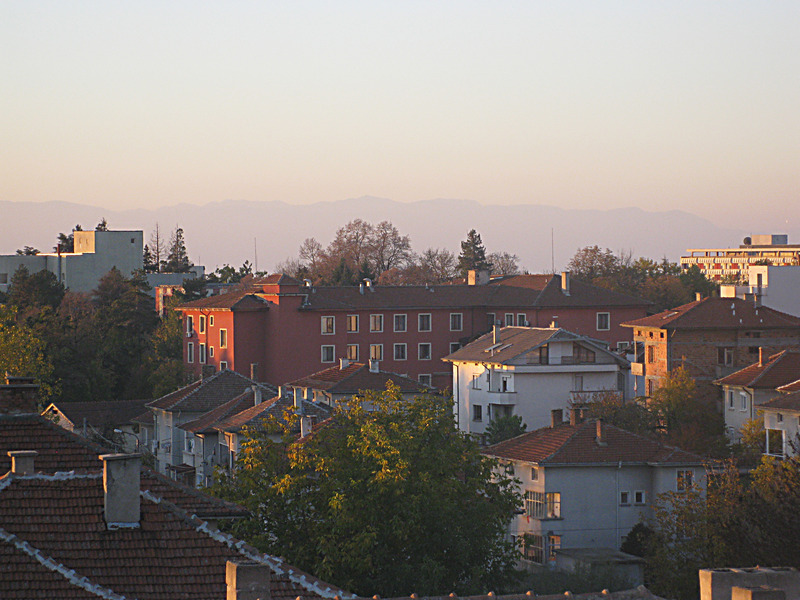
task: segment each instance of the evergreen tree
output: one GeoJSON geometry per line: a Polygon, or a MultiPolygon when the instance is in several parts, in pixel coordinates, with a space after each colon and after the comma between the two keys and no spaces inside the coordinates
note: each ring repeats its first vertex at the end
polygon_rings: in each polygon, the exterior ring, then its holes
{"type": "Polygon", "coordinates": [[[480,234],[478,234],[474,228],[468,233],[466,241],[461,242],[461,252],[458,258],[458,268],[463,277],[467,277],[467,272],[471,270],[481,271],[482,270],[491,270],[492,264],[487,261],[485,248],[483,245],[480,234]]]}
{"type": "Polygon", "coordinates": [[[145,243],[143,254],[143,269],[145,273],[152,273],[158,271],[158,266],[153,254],[150,250],[149,246],[145,243]]]}
{"type": "Polygon", "coordinates": [[[194,264],[189,259],[184,240],[182,228],[177,226],[171,237],[169,251],[166,258],[165,270],[168,272],[179,273],[184,273],[189,271],[194,264]]]}
{"type": "Polygon", "coordinates": [[[82,228],[80,224],[76,224],[74,230],[68,235],[60,232],[57,239],[57,245],[53,248],[54,252],[69,253],[74,252],[74,231],[82,231],[82,228]]]}
{"type": "Polygon", "coordinates": [[[100,222],[99,222],[95,228],[95,231],[108,231],[108,225],[107,221],[105,217],[104,216],[100,222]]]}
{"type": "Polygon", "coordinates": [[[332,274],[330,284],[336,286],[351,286],[355,285],[354,275],[347,262],[343,256],[332,274]]]}

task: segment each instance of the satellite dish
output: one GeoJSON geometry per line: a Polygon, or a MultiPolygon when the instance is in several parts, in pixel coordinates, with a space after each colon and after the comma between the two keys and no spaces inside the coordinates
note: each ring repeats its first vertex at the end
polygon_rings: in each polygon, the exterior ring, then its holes
{"type": "Polygon", "coordinates": [[[748,236],[743,239],[743,244],[748,246],[752,244],[752,240],[751,237],[748,236]]]}

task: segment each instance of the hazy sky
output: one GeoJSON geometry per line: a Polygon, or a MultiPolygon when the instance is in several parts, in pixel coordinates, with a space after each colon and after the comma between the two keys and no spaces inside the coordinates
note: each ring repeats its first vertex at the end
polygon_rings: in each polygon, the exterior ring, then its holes
{"type": "Polygon", "coordinates": [[[723,208],[729,225],[753,212],[800,221],[800,1],[679,1],[367,2],[163,2],[24,1],[0,3],[0,199],[15,201],[65,200],[122,209],[231,199],[280,200],[298,204],[372,195],[406,202],[439,197],[472,199],[484,203],[539,203],[581,208],[634,206],[685,209],[708,217],[723,208]]]}

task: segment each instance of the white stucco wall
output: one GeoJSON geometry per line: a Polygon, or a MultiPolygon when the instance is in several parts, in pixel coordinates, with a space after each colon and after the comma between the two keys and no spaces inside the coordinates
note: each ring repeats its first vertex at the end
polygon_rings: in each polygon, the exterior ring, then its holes
{"type": "MultiPolygon", "coordinates": [[[[794,446],[797,446],[800,441],[800,412],[786,409],[770,409],[763,411],[765,429],[780,431],[782,438],[781,442],[783,456],[790,456],[796,453],[794,446]]],[[[779,453],[773,448],[768,448],[768,454],[776,455],[779,453]]]]}

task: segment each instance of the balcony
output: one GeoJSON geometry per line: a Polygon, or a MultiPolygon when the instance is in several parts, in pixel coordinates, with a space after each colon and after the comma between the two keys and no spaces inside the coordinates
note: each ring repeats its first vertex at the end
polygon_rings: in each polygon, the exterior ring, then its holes
{"type": "Polygon", "coordinates": [[[600,399],[612,396],[622,399],[622,392],[615,390],[578,390],[574,391],[570,391],[570,401],[572,405],[580,405],[584,403],[592,402],[600,399]]]}
{"type": "Polygon", "coordinates": [[[516,392],[510,391],[512,392],[507,391],[505,392],[497,390],[488,390],[489,398],[489,402],[493,404],[510,405],[514,405],[517,403],[516,398],[516,392]]]}

